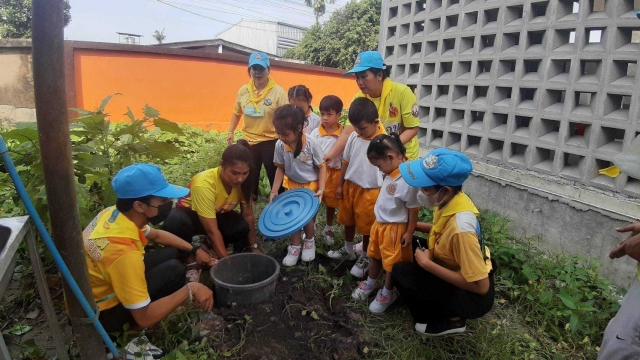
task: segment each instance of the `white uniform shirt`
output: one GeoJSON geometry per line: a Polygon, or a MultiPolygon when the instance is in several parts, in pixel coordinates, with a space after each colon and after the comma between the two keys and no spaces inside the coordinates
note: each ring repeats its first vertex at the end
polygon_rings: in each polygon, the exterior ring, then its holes
{"type": "MultiPolygon", "coordinates": [[[[323,151],[323,156],[327,154],[332,148],[336,142],[339,136],[343,130],[343,126],[338,123],[338,129],[331,134],[327,133],[322,125],[316,129],[311,132],[310,137],[313,137],[319,144],[323,151]]],[[[341,153],[327,163],[327,167],[334,169],[341,169],[342,163],[342,153],[341,153]]]]}
{"type": "Polygon", "coordinates": [[[354,131],[348,139],[343,154],[343,163],[349,164],[345,175],[345,179],[350,181],[363,188],[367,189],[380,188],[383,180],[382,175],[378,168],[370,163],[367,156],[367,150],[371,140],[376,136],[385,133],[381,125],[378,125],[378,129],[374,135],[370,138],[365,138],[361,137],[354,131]]]}
{"type": "Polygon", "coordinates": [[[279,165],[284,165],[285,174],[292,180],[298,183],[306,183],[318,180],[318,168],[324,167],[323,154],[322,149],[315,139],[309,137],[303,134],[302,143],[302,150],[297,158],[294,158],[294,151],[280,140],[276,142],[274,154],[274,164],[279,165]]]}
{"type": "Polygon", "coordinates": [[[321,120],[320,116],[313,112],[312,112],[307,116],[306,117],[306,125],[303,129],[304,134],[309,134],[316,129],[321,125],[321,120]]]}
{"type": "Polygon", "coordinates": [[[408,185],[402,177],[398,168],[390,174],[385,176],[381,189],[374,208],[376,219],[379,223],[407,223],[408,219],[409,209],[419,209],[421,206],[417,199],[419,189],[408,185]]]}

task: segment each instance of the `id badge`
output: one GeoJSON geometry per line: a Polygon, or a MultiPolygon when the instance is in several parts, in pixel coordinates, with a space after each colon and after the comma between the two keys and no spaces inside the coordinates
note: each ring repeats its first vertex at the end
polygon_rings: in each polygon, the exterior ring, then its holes
{"type": "Polygon", "coordinates": [[[244,115],[249,117],[256,118],[260,118],[264,117],[265,112],[264,107],[260,106],[256,108],[257,107],[252,104],[246,104],[244,108],[244,115]]]}

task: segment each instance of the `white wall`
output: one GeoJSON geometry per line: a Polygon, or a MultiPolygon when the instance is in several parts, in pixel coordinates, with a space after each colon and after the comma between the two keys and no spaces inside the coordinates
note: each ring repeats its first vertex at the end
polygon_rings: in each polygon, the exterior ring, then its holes
{"type": "Polygon", "coordinates": [[[277,23],[254,21],[246,21],[244,20],[218,35],[217,38],[236,43],[247,47],[257,49],[272,54],[276,54],[277,49],[278,33],[277,23]]]}

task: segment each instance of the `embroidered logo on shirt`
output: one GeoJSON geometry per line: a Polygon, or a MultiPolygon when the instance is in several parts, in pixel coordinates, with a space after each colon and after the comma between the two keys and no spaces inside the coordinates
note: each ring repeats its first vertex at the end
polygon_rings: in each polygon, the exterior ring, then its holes
{"type": "Polygon", "coordinates": [[[416,117],[416,119],[419,115],[419,108],[417,104],[414,104],[412,107],[412,113],[413,117],[416,117]]]}
{"type": "Polygon", "coordinates": [[[267,99],[264,100],[264,104],[265,106],[269,106],[272,105],[272,100],[267,98],[267,99]]]}
{"type": "Polygon", "coordinates": [[[393,102],[390,102],[389,113],[390,118],[394,118],[398,116],[399,111],[397,107],[395,106],[393,102]]]}
{"type": "Polygon", "coordinates": [[[426,169],[432,169],[437,165],[438,161],[438,157],[434,155],[429,155],[424,159],[423,164],[424,165],[426,169]]]}
{"type": "Polygon", "coordinates": [[[387,194],[390,195],[395,195],[396,189],[397,187],[395,183],[391,183],[387,185],[386,190],[387,194]]]}

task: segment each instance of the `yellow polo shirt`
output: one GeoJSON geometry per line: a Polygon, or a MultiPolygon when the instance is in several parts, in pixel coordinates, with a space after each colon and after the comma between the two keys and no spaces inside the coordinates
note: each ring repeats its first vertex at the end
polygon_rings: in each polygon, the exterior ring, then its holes
{"type": "Polygon", "coordinates": [[[460,272],[468,282],[478,281],[487,277],[492,268],[489,248],[485,246],[486,261],[484,261],[476,229],[478,220],[473,212],[469,211],[464,211],[453,215],[447,222],[444,228],[440,233],[436,235],[436,242],[433,251],[433,258],[436,263],[452,271],[460,272]]]}
{"type": "Polygon", "coordinates": [[[83,238],[88,272],[94,300],[101,311],[107,310],[121,303],[126,308],[132,310],[147,306],[150,302],[145,275],[144,254],[144,247],[147,242],[145,235],[151,230],[147,224],[141,231],[134,223],[112,206],[99,213],[83,231],[83,238]]]}
{"type": "MultiPolygon", "coordinates": [[[[406,128],[413,128],[419,126],[419,110],[416,97],[412,90],[406,85],[394,82],[387,78],[383,84],[383,94],[377,98],[373,98],[360,92],[354,98],[365,97],[373,101],[379,111],[380,119],[381,123],[388,134],[393,132],[400,133],[401,127],[406,128]],[[386,88],[389,94],[385,95],[385,88],[386,88]]],[[[406,154],[409,159],[418,159],[419,155],[419,146],[417,136],[405,144],[406,154]]]]}
{"type": "MultiPolygon", "coordinates": [[[[253,117],[245,115],[243,133],[245,139],[252,145],[265,141],[278,139],[273,124],[274,111],[281,106],[289,103],[287,94],[282,87],[277,85],[270,90],[263,101],[259,106],[263,117],[253,117]]],[[[248,101],[251,95],[247,85],[243,85],[239,90],[236,99],[234,107],[234,114],[240,116],[244,115],[244,110],[247,105],[252,106],[248,101]]],[[[256,91],[255,97],[259,97],[260,93],[256,91]]]]}
{"type": "Polygon", "coordinates": [[[217,167],[197,174],[192,178],[189,184],[190,193],[178,201],[177,207],[190,208],[197,212],[199,216],[207,218],[215,219],[217,214],[234,210],[239,205],[242,200],[241,188],[232,188],[231,192],[227,193],[221,178],[222,167],[217,167]]]}

